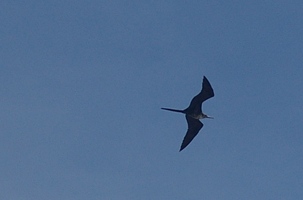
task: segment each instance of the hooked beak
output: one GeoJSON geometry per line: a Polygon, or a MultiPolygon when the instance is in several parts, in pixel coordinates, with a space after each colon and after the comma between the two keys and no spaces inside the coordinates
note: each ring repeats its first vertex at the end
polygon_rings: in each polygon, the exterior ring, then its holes
{"type": "Polygon", "coordinates": [[[213,119],[214,119],[214,118],[210,116],[206,116],[206,118],[213,119]]]}

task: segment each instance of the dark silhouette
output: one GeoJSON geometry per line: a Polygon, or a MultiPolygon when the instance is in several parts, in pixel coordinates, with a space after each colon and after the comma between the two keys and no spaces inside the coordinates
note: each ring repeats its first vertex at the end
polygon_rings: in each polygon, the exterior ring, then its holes
{"type": "Polygon", "coordinates": [[[180,150],[181,151],[189,144],[198,133],[203,126],[203,122],[202,124],[199,119],[208,118],[214,119],[213,118],[203,113],[201,107],[203,102],[208,99],[215,96],[212,88],[207,78],[204,75],[203,79],[202,88],[201,92],[192,99],[190,104],[189,107],[183,110],[180,110],[168,108],[162,108],[160,109],[176,112],[184,113],[187,121],[188,127],[188,129],[182,143],[180,150]]]}

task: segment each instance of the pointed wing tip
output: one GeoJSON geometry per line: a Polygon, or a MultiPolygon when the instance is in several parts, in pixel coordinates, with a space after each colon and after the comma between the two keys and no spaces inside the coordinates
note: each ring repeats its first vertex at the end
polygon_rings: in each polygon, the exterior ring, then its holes
{"type": "Polygon", "coordinates": [[[204,75],[203,77],[203,81],[205,81],[209,82],[209,81],[204,75]]]}
{"type": "Polygon", "coordinates": [[[189,143],[187,144],[184,143],[184,138],[183,141],[179,150],[179,152],[180,152],[187,147],[189,143]]]}
{"type": "Polygon", "coordinates": [[[179,151],[180,152],[186,147],[181,147],[179,151]]]}
{"type": "MultiPolygon", "coordinates": [[[[186,148],[190,142],[188,143],[183,141],[186,139],[184,138],[179,150],[179,152],[180,152],[186,148]]],[[[186,136],[185,135],[185,137],[186,137],[186,136]]]]}
{"type": "Polygon", "coordinates": [[[204,87],[206,92],[207,90],[207,97],[208,95],[207,99],[210,98],[214,97],[214,92],[212,87],[208,79],[204,76],[203,75],[202,89],[202,91],[204,87]]]}

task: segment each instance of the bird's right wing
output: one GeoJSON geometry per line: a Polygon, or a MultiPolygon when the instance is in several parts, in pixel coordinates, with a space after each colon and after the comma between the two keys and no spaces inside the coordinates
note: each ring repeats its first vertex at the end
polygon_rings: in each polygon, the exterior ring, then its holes
{"type": "Polygon", "coordinates": [[[198,133],[203,126],[203,124],[198,120],[200,119],[195,119],[191,117],[188,115],[186,115],[186,119],[188,124],[188,129],[186,134],[183,140],[180,150],[181,151],[191,142],[198,133]]]}
{"type": "Polygon", "coordinates": [[[201,104],[206,100],[210,98],[214,97],[214,93],[213,89],[208,80],[204,75],[202,86],[202,89],[199,94],[198,94],[192,99],[190,104],[188,108],[185,110],[187,110],[192,113],[201,113],[201,104]]]}

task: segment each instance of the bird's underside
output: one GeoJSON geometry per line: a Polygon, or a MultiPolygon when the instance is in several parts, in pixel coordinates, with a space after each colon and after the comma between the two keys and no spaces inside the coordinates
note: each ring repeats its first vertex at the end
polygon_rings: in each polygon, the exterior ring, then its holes
{"type": "Polygon", "coordinates": [[[203,102],[208,99],[214,96],[214,93],[212,88],[209,82],[205,76],[204,76],[202,85],[202,89],[199,94],[198,94],[192,99],[190,104],[189,107],[183,110],[174,109],[168,108],[160,108],[162,109],[175,112],[184,113],[187,121],[188,127],[187,131],[182,143],[180,150],[181,151],[191,142],[201,129],[203,127],[203,123],[201,123],[199,119],[207,118],[211,118],[203,113],[201,107],[203,102]]]}

